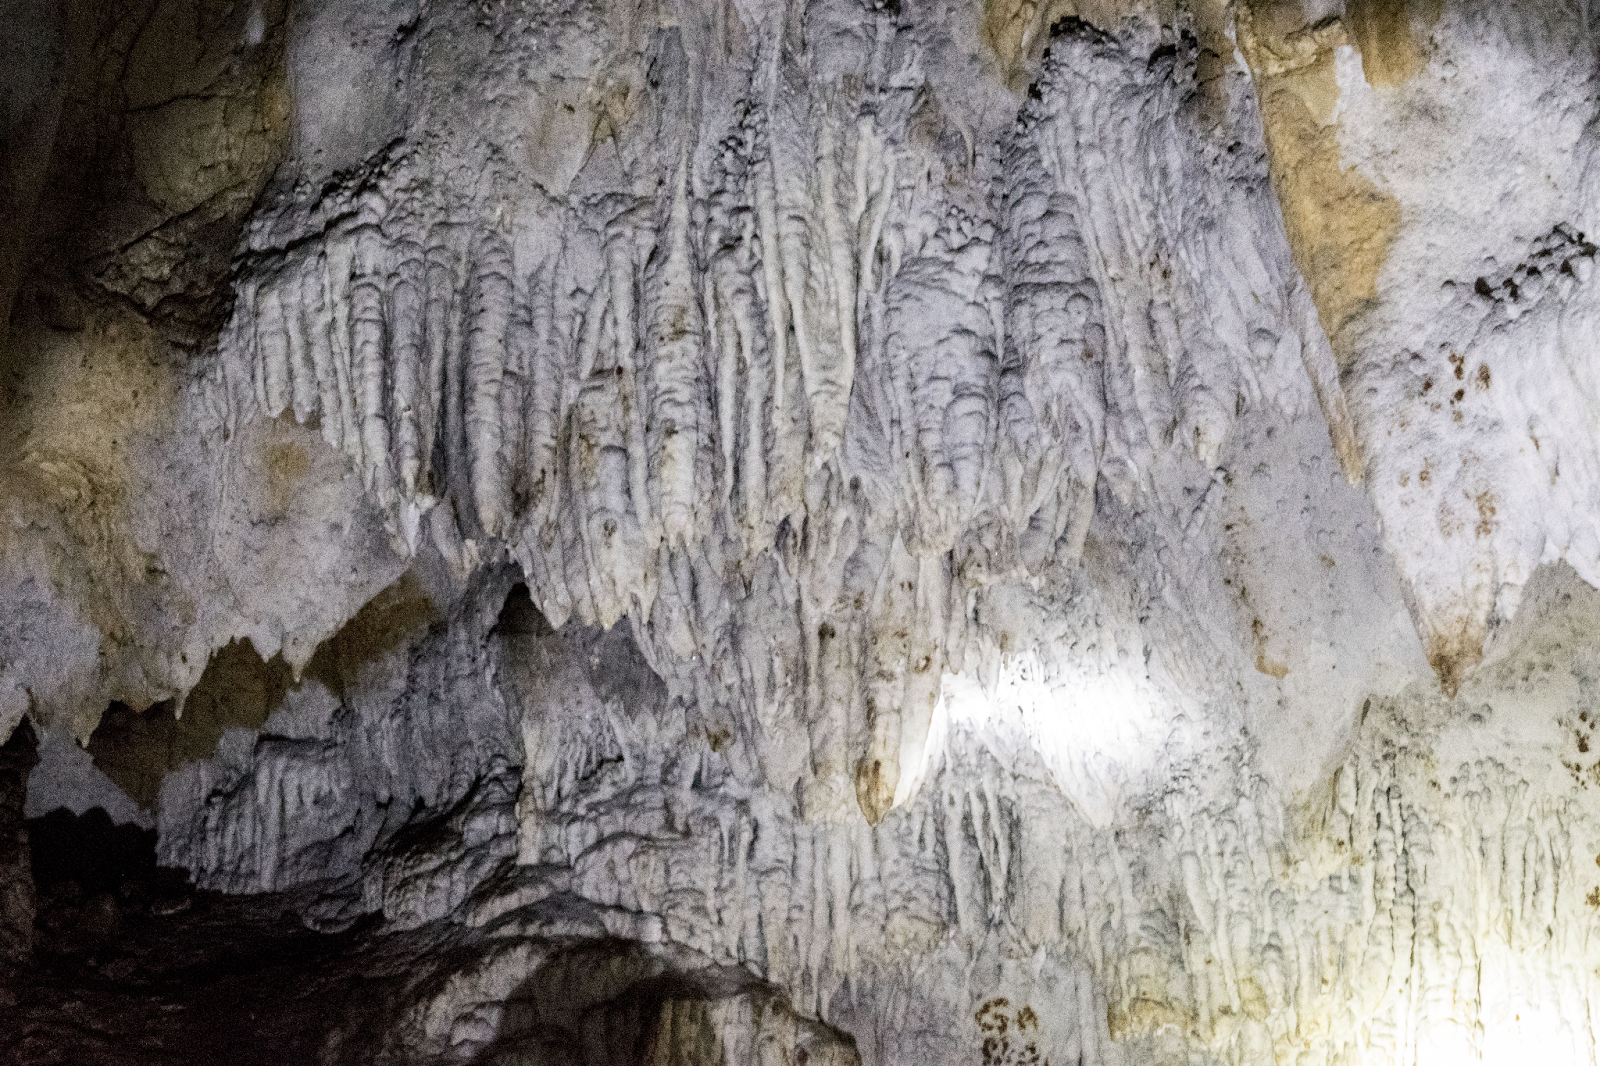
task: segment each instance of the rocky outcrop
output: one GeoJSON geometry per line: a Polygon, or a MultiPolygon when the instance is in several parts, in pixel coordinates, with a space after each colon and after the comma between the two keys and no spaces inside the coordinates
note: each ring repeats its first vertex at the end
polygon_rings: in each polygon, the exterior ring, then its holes
{"type": "Polygon", "coordinates": [[[1596,666],[1591,183],[1596,52],[1583,5],[1279,0],[1192,3],[704,2],[202,4],[162,0],[54,15],[17,2],[49,63],[7,77],[38,118],[8,115],[0,295],[10,300],[0,562],[0,727],[28,717],[45,735],[31,803],[104,804],[156,826],[156,854],[203,893],[264,897],[348,950],[385,983],[319,1036],[324,1062],[1332,1063],[1584,1058],[1591,1046],[1600,817],[1589,750],[1596,666]]]}

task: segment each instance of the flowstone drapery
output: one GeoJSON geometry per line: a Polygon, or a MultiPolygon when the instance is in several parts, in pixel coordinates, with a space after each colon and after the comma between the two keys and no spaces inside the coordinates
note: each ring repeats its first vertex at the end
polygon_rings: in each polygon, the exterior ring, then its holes
{"type": "Polygon", "coordinates": [[[78,1039],[51,997],[77,980],[59,959],[94,956],[105,1023],[122,1043],[144,1025],[123,988],[166,988],[191,1018],[212,1009],[166,978],[228,922],[269,957],[301,957],[308,990],[372,984],[320,1013],[279,998],[273,1016],[325,1062],[1324,1064],[1591,1059],[1600,812],[1590,734],[1600,668],[1591,212],[1597,53],[1585,5],[1462,1],[953,2],[247,2],[148,0],[54,8],[10,0],[33,59],[3,43],[0,297],[6,301],[0,727],[39,742],[23,811],[34,833],[35,892],[0,850],[0,949],[31,1054],[78,1039]],[[150,828],[164,875],[130,860],[97,875],[52,856],[143,852],[150,828]]]}

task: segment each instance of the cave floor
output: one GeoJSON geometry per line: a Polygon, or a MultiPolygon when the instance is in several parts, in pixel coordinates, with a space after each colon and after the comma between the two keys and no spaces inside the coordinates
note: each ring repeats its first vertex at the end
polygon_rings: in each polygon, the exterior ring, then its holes
{"type": "Polygon", "coordinates": [[[350,1041],[366,1039],[364,1020],[379,1026],[391,989],[403,984],[407,961],[415,959],[416,934],[398,938],[360,925],[338,934],[308,930],[290,910],[291,900],[277,896],[238,897],[166,888],[144,881],[123,885],[119,891],[89,894],[73,883],[41,894],[32,960],[0,984],[6,1022],[0,1029],[0,1062],[19,1065],[141,1066],[226,1064],[230,1066],[347,1061],[350,1041]]]}

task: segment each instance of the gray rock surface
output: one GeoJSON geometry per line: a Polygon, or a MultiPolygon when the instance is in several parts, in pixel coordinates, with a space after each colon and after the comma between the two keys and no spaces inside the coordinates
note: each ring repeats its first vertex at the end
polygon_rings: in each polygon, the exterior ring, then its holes
{"type": "Polygon", "coordinates": [[[27,717],[44,737],[26,814],[97,807],[156,829],[156,855],[203,892],[267,900],[371,964],[394,981],[324,1034],[322,1061],[970,1064],[1590,1062],[1595,1041],[1600,775],[1590,749],[1600,671],[1600,394],[1594,383],[1596,45],[1588,5],[1548,0],[1152,0],[495,2],[134,0],[58,6],[6,0],[0,58],[0,307],[10,311],[0,363],[0,736],[27,717]]]}

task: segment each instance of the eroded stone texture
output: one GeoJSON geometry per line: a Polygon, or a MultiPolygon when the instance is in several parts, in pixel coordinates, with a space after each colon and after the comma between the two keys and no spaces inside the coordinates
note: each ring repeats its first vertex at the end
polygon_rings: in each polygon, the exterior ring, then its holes
{"type": "MultiPolygon", "coordinates": [[[[223,927],[166,910],[211,901],[247,942],[303,954],[259,971],[322,992],[365,972],[374,990],[329,1007],[291,1043],[324,1063],[974,1064],[1586,1062],[1593,1049],[1600,814],[1592,733],[1599,670],[1592,308],[1595,54],[1585,5],[1452,0],[974,3],[947,0],[234,4],[153,1],[19,14],[40,55],[5,81],[38,115],[6,110],[0,295],[12,284],[0,533],[0,727],[28,718],[45,732],[28,803],[56,827],[100,804],[156,828],[155,855],[191,888],[49,890],[26,1017],[63,1048],[67,997],[107,945],[133,945],[126,975],[167,973],[140,936],[206,936],[223,927]]],[[[112,972],[115,1032],[143,1035],[112,972]]]]}

